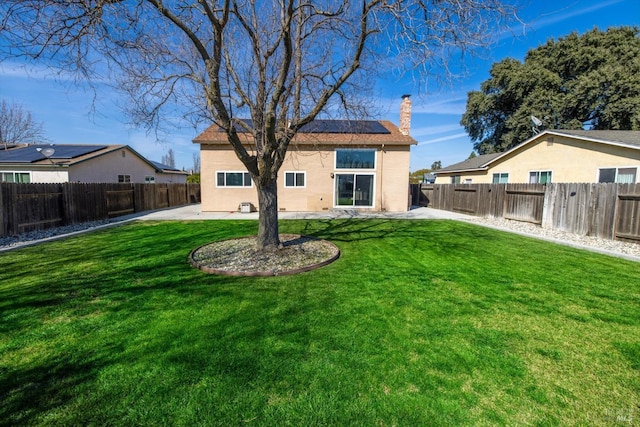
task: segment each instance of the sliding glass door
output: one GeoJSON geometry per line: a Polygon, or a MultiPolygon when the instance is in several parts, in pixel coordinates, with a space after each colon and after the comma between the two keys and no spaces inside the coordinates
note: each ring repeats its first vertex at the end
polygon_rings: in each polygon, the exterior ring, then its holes
{"type": "Polygon", "coordinates": [[[338,207],[373,207],[374,174],[339,173],[335,175],[335,205],[338,207]]]}

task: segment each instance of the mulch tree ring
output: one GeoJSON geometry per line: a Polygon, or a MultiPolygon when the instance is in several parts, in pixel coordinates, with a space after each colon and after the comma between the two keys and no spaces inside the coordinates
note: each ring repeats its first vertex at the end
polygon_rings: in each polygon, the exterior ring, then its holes
{"type": "Polygon", "coordinates": [[[206,244],[195,249],[189,254],[189,261],[191,265],[207,273],[236,276],[266,276],[289,275],[313,270],[329,264],[339,258],[341,252],[333,243],[307,236],[287,234],[280,235],[281,248],[273,251],[264,251],[256,249],[256,236],[249,236],[218,241],[206,244]]]}

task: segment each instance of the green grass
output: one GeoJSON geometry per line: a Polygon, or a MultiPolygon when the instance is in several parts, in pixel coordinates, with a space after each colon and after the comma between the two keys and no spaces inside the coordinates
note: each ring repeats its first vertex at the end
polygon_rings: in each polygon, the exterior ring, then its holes
{"type": "Polygon", "coordinates": [[[191,267],[186,260],[191,249],[213,240],[256,233],[256,222],[232,221],[136,223],[0,254],[0,425],[292,425],[433,426],[524,425],[622,425],[640,421],[640,264],[573,249],[462,223],[443,221],[330,220],[281,222],[281,232],[306,234],[328,239],[341,247],[341,258],[325,268],[294,276],[254,278],[211,276],[191,267]]]}

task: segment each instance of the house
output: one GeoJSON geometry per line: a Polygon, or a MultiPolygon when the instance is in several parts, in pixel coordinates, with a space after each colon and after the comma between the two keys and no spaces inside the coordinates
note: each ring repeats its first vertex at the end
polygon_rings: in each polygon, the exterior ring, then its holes
{"type": "Polygon", "coordinates": [[[444,168],[437,171],[436,183],[542,183],[557,182],[604,183],[608,182],[627,183],[640,183],[640,131],[558,130],[545,130],[506,152],[481,155],[444,168]]]}
{"type": "MultiPolygon", "coordinates": [[[[387,121],[377,121],[317,120],[304,127],[292,140],[278,176],[278,203],[280,211],[322,211],[334,209],[361,209],[375,211],[408,211],[408,202],[410,146],[417,142],[409,136],[410,116],[410,101],[406,95],[401,108],[401,129],[387,121]]],[[[216,126],[212,126],[194,139],[194,143],[200,144],[201,162],[201,194],[203,211],[238,211],[240,206],[257,208],[257,192],[248,173],[234,152],[224,133],[216,126]]],[[[239,132],[248,150],[252,152],[251,135],[239,128],[239,132]]]]}
{"type": "Polygon", "coordinates": [[[181,171],[172,167],[148,160],[127,145],[58,145],[21,145],[0,146],[0,182],[37,183],[81,182],[88,183],[186,183],[187,172],[181,171]]]}

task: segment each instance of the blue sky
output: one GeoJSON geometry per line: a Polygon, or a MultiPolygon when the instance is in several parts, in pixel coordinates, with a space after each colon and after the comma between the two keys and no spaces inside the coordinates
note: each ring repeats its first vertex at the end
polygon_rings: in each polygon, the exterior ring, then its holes
{"type": "MultiPolygon", "coordinates": [[[[468,70],[466,77],[438,89],[426,81],[420,82],[425,92],[415,93],[414,83],[410,78],[398,81],[389,80],[380,83],[379,104],[382,111],[387,112],[378,118],[398,123],[401,94],[412,93],[413,109],[411,134],[419,142],[412,150],[410,171],[428,167],[437,159],[445,166],[467,159],[474,147],[459,122],[465,108],[467,92],[479,89],[481,82],[488,80],[491,64],[508,57],[523,60],[527,51],[545,43],[548,39],[561,37],[575,31],[581,34],[596,27],[602,30],[613,26],[630,25],[640,26],[640,0],[528,0],[519,17],[525,24],[512,26],[512,31],[500,35],[499,40],[483,58],[475,58],[466,63],[468,70]]],[[[130,126],[117,106],[119,99],[109,88],[99,86],[93,111],[93,93],[68,83],[61,82],[53,77],[32,68],[27,71],[14,62],[0,63],[0,98],[21,104],[25,110],[30,111],[36,121],[43,123],[45,135],[54,143],[127,144],[149,159],[159,161],[171,147],[176,155],[176,167],[188,169],[193,166],[193,155],[199,147],[191,142],[198,132],[188,127],[164,138],[164,142],[157,143],[154,135],[130,126]]]]}

